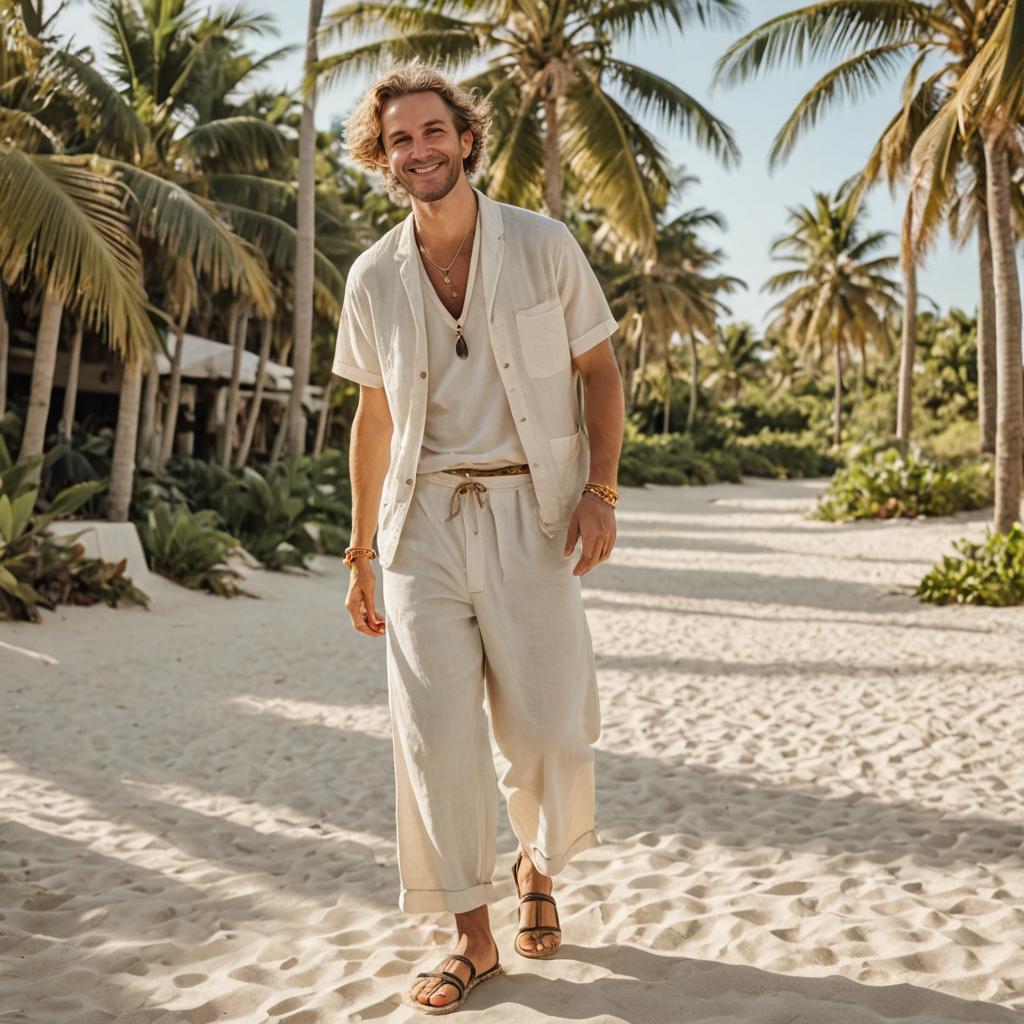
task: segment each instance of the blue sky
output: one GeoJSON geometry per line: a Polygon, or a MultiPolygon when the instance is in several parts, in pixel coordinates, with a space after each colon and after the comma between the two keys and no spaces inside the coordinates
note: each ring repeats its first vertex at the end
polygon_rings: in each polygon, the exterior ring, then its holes
{"type": "MultiPolygon", "coordinates": [[[[749,287],[730,298],[733,317],[760,324],[773,299],[760,291],[761,284],[776,270],[768,251],[771,240],[784,230],[788,207],[810,201],[812,189],[831,190],[861,167],[875,140],[899,103],[899,79],[883,87],[876,96],[835,110],[798,146],[784,166],[769,175],[766,157],[773,137],[804,92],[824,69],[807,66],[783,70],[739,88],[711,90],[714,63],[741,31],[703,29],[696,23],[683,37],[650,36],[620,48],[620,56],[646,67],[690,92],[732,128],[743,155],[740,167],[727,171],[687,139],[658,131],[672,159],[701,179],[683,200],[686,206],[701,205],[725,214],[727,230],[707,236],[728,255],[723,270],[746,281],[749,287]]],[[[953,304],[973,313],[977,304],[976,250],[973,245],[959,251],[945,237],[928,259],[920,279],[921,292],[944,308],[953,304]]],[[[295,53],[276,64],[266,81],[297,86],[301,70],[301,48],[305,34],[306,5],[295,0],[261,0],[245,4],[249,10],[269,13],[277,20],[274,36],[252,41],[253,49],[269,50],[292,43],[299,45],[295,53]]],[[[83,0],[72,0],[57,25],[80,46],[101,43],[94,13],[83,0]]],[[[892,251],[896,252],[903,197],[891,198],[883,186],[868,198],[869,225],[893,232],[892,251]]],[[[324,128],[347,113],[366,80],[355,80],[320,97],[316,121],[324,128]]],[[[798,5],[796,0],[748,0],[745,29],[798,5]]]]}

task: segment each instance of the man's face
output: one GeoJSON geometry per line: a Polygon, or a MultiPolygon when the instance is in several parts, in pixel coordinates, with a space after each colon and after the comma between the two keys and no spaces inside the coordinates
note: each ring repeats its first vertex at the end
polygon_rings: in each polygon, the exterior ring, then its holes
{"type": "Polygon", "coordinates": [[[408,193],[420,202],[435,202],[445,197],[454,187],[463,171],[463,161],[471,152],[473,137],[469,130],[464,131],[460,139],[445,101],[435,92],[419,92],[391,99],[381,112],[382,138],[388,167],[408,193]]]}

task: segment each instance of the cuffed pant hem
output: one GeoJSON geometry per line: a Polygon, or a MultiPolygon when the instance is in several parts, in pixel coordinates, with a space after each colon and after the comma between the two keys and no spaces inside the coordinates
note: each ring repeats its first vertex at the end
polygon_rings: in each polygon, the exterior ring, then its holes
{"type": "Polygon", "coordinates": [[[492,883],[488,882],[466,889],[457,891],[435,890],[401,889],[399,904],[401,910],[407,913],[437,913],[442,912],[465,913],[487,903],[496,902],[500,897],[492,883]]]}
{"type": "Polygon", "coordinates": [[[560,873],[568,862],[576,855],[588,849],[602,845],[602,841],[596,830],[591,829],[577,839],[561,854],[549,856],[544,854],[533,843],[526,843],[522,844],[535,867],[542,873],[549,876],[554,876],[560,873]]]}

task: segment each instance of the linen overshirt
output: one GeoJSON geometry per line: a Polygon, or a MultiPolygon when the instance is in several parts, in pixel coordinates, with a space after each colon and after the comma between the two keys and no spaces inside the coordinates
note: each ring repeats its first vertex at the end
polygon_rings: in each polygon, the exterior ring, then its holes
{"type": "MultiPolygon", "coordinates": [[[[490,199],[476,188],[481,220],[481,274],[492,349],[519,438],[529,461],[541,528],[548,534],[567,526],[587,479],[590,452],[584,417],[582,378],[570,361],[610,336],[618,327],[600,285],[579,244],[561,221],[490,199]]],[[[426,416],[428,363],[422,279],[411,214],[357,258],[348,274],[332,372],[363,385],[384,387],[394,428],[378,519],[378,558],[383,569],[391,565],[415,485],[426,416]]]]}

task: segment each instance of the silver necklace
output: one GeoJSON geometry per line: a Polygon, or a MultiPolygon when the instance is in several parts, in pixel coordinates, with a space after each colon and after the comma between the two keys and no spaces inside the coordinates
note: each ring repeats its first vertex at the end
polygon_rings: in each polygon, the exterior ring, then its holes
{"type": "MultiPolygon", "coordinates": [[[[464,236],[454,256],[447,267],[443,267],[432,259],[426,251],[422,244],[417,241],[418,247],[423,256],[437,269],[442,272],[444,282],[449,288],[452,299],[457,298],[457,291],[452,284],[449,275],[451,268],[458,257],[469,235],[476,225],[476,218],[464,236]]],[[[461,359],[467,359],[469,353],[467,341],[463,334],[461,316],[456,323],[456,355],[461,359]]],[[[465,306],[461,312],[465,313],[465,306]]]]}
{"type": "Polygon", "coordinates": [[[449,286],[452,299],[457,297],[457,290],[453,287],[449,274],[451,268],[461,252],[464,245],[475,224],[475,220],[464,236],[454,256],[447,267],[442,266],[433,260],[426,251],[422,244],[418,243],[420,251],[427,260],[437,269],[442,272],[444,283],[449,286]]]}

